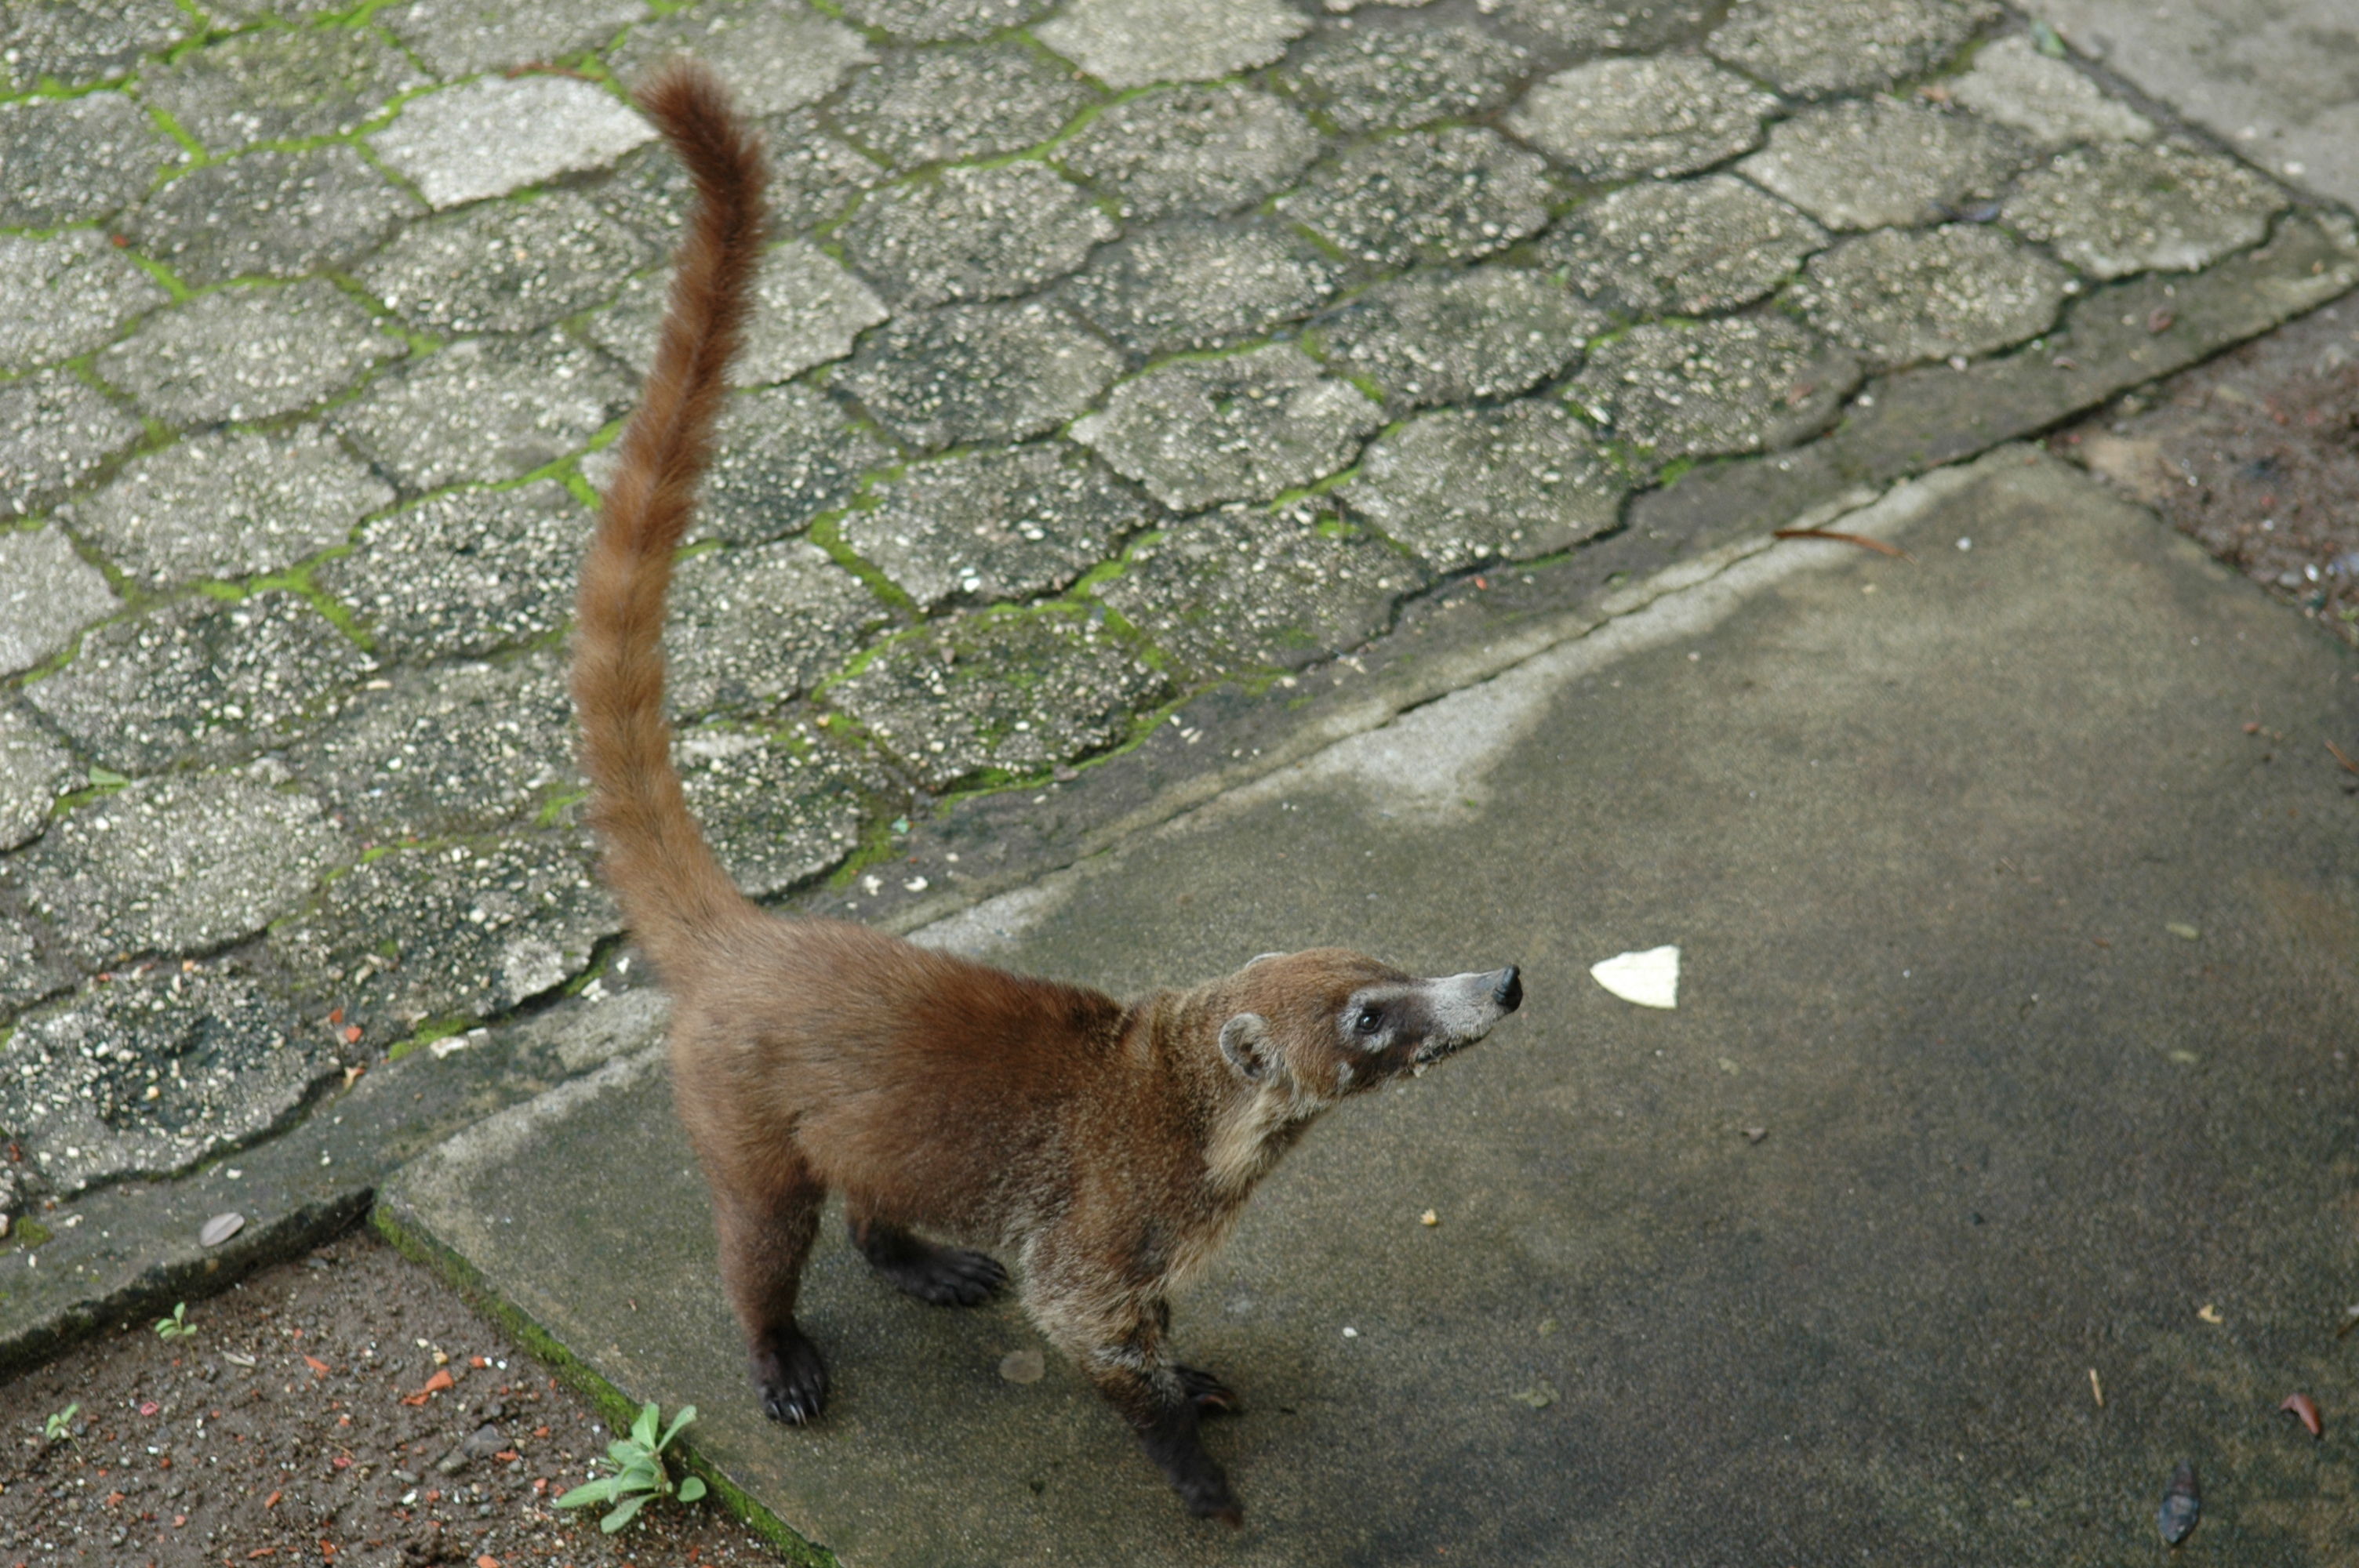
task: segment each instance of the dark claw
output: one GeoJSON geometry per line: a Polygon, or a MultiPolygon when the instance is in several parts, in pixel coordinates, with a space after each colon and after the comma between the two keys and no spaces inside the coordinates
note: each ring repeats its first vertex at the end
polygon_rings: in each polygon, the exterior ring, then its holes
{"type": "Polygon", "coordinates": [[[1239,1396],[1215,1375],[1201,1369],[1181,1366],[1175,1368],[1186,1395],[1201,1412],[1207,1414],[1221,1413],[1242,1413],[1243,1406],[1239,1396]]]}
{"type": "Polygon", "coordinates": [[[752,1355],[752,1371],[766,1416],[785,1423],[801,1425],[817,1419],[825,1405],[827,1377],[824,1362],[813,1343],[792,1327],[770,1333],[752,1355]]]}

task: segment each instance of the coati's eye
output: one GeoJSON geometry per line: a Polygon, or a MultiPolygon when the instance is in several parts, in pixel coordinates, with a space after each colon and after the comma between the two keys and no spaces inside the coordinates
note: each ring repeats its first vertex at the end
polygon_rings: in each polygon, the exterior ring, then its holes
{"type": "Polygon", "coordinates": [[[1361,1010],[1354,1021],[1353,1026],[1357,1033],[1364,1035],[1374,1035],[1383,1027],[1383,1013],[1375,1007],[1367,1007],[1361,1010]]]}

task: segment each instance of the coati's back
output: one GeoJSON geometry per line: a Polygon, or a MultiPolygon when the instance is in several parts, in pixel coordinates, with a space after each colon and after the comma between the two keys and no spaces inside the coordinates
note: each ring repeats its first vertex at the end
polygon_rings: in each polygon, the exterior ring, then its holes
{"type": "Polygon", "coordinates": [[[818,1182],[864,1195],[872,1205],[902,1219],[977,1235],[996,1233],[1004,1217],[994,1211],[1004,1169],[1027,1143],[1065,1131],[1064,1108],[1095,1102],[1108,1077],[1143,1067],[1122,1058],[1126,1014],[1120,1004],[1094,990],[1008,973],[855,925],[799,918],[734,934],[728,965],[704,967],[695,986],[678,995],[673,1018],[675,1090],[682,1115],[700,1134],[739,1143],[746,1159],[767,1158],[767,1145],[785,1139],[818,1182]]]}

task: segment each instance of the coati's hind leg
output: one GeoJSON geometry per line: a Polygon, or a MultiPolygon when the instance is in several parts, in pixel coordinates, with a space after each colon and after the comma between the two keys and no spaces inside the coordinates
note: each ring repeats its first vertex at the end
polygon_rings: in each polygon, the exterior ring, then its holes
{"type": "Polygon", "coordinates": [[[879,1274],[901,1291],[936,1305],[974,1305],[985,1301],[1006,1282],[1006,1268],[984,1253],[927,1241],[908,1230],[863,1214],[855,1202],[852,1207],[848,1227],[852,1240],[879,1274]]]}
{"type": "Polygon", "coordinates": [[[751,1373],[766,1413],[773,1420],[799,1424],[814,1420],[824,1407],[828,1379],[822,1357],[794,1320],[800,1276],[816,1234],[826,1189],[807,1179],[798,1179],[762,1203],[749,1203],[741,1195],[716,1188],[715,1216],[724,1286],[745,1338],[751,1373]]]}

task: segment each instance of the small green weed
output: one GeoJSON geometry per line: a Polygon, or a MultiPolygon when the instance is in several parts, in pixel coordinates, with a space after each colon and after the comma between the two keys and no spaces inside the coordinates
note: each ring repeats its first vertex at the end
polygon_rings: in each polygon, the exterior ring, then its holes
{"type": "Polygon", "coordinates": [[[601,1519],[601,1530],[611,1534],[624,1528],[647,1503],[669,1494],[684,1504],[696,1501],[706,1494],[703,1480],[690,1475],[674,1486],[663,1464],[662,1454],[680,1430],[695,1419],[694,1406],[684,1406],[658,1438],[659,1407],[651,1401],[643,1407],[627,1437],[609,1444],[608,1456],[618,1471],[571,1490],[555,1501],[558,1508],[574,1508],[610,1502],[616,1505],[601,1519]]]}
{"type": "Polygon", "coordinates": [[[153,1327],[158,1336],[167,1340],[192,1336],[198,1333],[197,1326],[188,1322],[185,1315],[185,1303],[177,1303],[170,1315],[156,1319],[153,1327]]]}
{"type": "Polygon", "coordinates": [[[77,1401],[45,1418],[43,1434],[46,1443],[53,1445],[71,1440],[72,1436],[71,1426],[81,1409],[77,1401]]]}

